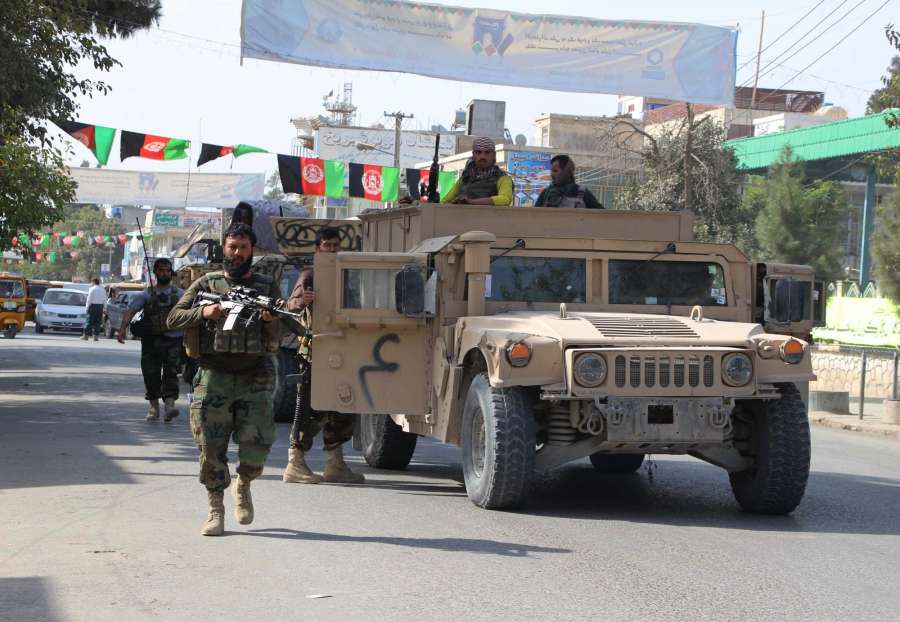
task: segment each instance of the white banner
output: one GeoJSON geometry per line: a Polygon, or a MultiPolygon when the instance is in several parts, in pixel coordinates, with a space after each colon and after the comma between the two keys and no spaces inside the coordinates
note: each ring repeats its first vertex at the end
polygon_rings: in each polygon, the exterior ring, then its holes
{"type": "Polygon", "coordinates": [[[711,104],[731,104],[734,98],[736,30],[697,24],[606,20],[528,14],[399,1],[363,0],[244,0],[242,14],[242,57],[328,67],[404,72],[455,80],[566,91],[647,96],[711,104]]]}
{"type": "Polygon", "coordinates": [[[261,200],[264,190],[265,178],[264,174],[239,174],[165,173],[69,167],[70,176],[77,182],[76,202],[89,203],[167,207],[234,207],[240,200],[261,200]]]}
{"type": "MultiPolygon", "coordinates": [[[[346,162],[364,162],[368,164],[388,166],[394,166],[395,130],[349,127],[322,127],[317,129],[316,138],[317,152],[320,158],[330,160],[340,160],[346,162]],[[358,144],[374,147],[374,149],[360,150],[358,144]]],[[[400,162],[401,169],[411,167],[420,162],[433,160],[435,135],[427,132],[403,131],[401,135],[400,162]]],[[[444,134],[440,138],[439,157],[446,157],[456,153],[456,135],[444,134]]]]}

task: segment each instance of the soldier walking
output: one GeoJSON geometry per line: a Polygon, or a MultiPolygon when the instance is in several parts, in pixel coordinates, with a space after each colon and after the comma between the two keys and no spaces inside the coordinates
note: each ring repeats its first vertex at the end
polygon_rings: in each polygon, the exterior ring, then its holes
{"type": "MultiPolygon", "coordinates": [[[[361,483],[365,481],[365,476],[350,469],[343,457],[343,445],[352,438],[356,417],[352,415],[329,412],[312,411],[310,398],[312,385],[310,369],[310,339],[303,337],[298,352],[302,382],[298,385],[296,413],[291,430],[288,464],[283,474],[283,481],[290,483],[318,483],[324,481],[331,483],[361,483]],[[326,464],[322,477],[309,469],[304,456],[312,447],[314,439],[321,429],[323,436],[326,464]]],[[[306,269],[301,274],[287,304],[288,311],[302,312],[306,315],[305,328],[312,330],[312,306],[315,299],[312,269],[306,269]]],[[[333,227],[323,227],[317,235],[316,252],[338,252],[340,248],[339,232],[333,227]]]]}
{"type": "Polygon", "coordinates": [[[164,258],[154,260],[153,269],[156,283],[131,299],[117,333],[117,341],[124,344],[130,320],[139,311],[143,310],[145,321],[149,328],[149,334],[141,335],[141,369],[146,391],[145,398],[149,403],[146,421],[158,421],[160,412],[160,398],[164,403],[164,421],[169,422],[180,414],[174,404],[178,397],[179,389],[177,376],[182,344],[182,331],[168,329],[166,323],[168,314],[184,292],[171,284],[173,274],[171,260],[164,258]]]}
{"type": "Polygon", "coordinates": [[[270,276],[253,272],[251,266],[256,237],[252,228],[243,223],[234,223],[226,231],[223,238],[223,271],[209,273],[194,281],[169,315],[169,329],[185,330],[188,356],[199,357],[199,370],[194,379],[194,398],[190,411],[192,432],[200,453],[200,481],[208,491],[209,514],[201,530],[202,535],[216,536],[224,534],[224,492],[232,482],[226,457],[230,437],[238,444],[237,482],[233,490],[235,519],[242,525],[250,524],[255,516],[250,491],[250,483],[262,474],[265,462],[275,438],[272,398],[273,371],[266,361],[266,353],[279,349],[279,325],[276,317],[263,309],[246,322],[238,321],[231,330],[225,331],[226,312],[220,304],[193,306],[199,293],[227,294],[233,286],[243,285],[274,299],[281,297],[278,286],[270,276]]]}

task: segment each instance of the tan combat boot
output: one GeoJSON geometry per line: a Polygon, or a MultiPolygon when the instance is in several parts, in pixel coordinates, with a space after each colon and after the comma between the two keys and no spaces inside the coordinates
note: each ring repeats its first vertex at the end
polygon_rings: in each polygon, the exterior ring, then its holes
{"type": "Polygon", "coordinates": [[[146,421],[154,421],[158,420],[159,416],[159,400],[158,399],[154,400],[150,400],[149,403],[148,412],[146,416],[146,421]]]}
{"type": "Polygon", "coordinates": [[[326,450],[326,465],[323,473],[325,482],[334,483],[361,483],[365,481],[365,475],[353,472],[345,462],[343,458],[342,445],[336,448],[331,450],[326,450]]]}
{"type": "Polygon", "coordinates": [[[304,452],[298,448],[289,448],[289,460],[286,468],[283,474],[283,481],[289,483],[299,483],[316,484],[321,482],[323,478],[311,470],[306,463],[304,457],[304,452]]]}
{"type": "Polygon", "coordinates": [[[174,398],[168,398],[164,400],[164,408],[165,412],[164,419],[165,422],[169,422],[180,414],[178,409],[174,405],[174,398]]]}
{"type": "Polygon", "coordinates": [[[86,334],[82,334],[81,339],[87,341],[88,339],[88,335],[86,334]]]}
{"type": "Polygon", "coordinates": [[[224,500],[224,491],[208,491],[209,512],[206,520],[201,530],[201,534],[205,536],[221,536],[224,532],[224,516],[225,512],[223,498],[224,500]]]}
{"type": "Polygon", "coordinates": [[[239,524],[246,525],[252,523],[254,516],[254,511],[250,489],[250,482],[243,479],[239,476],[236,481],[232,490],[235,503],[234,513],[235,517],[239,524]]]}

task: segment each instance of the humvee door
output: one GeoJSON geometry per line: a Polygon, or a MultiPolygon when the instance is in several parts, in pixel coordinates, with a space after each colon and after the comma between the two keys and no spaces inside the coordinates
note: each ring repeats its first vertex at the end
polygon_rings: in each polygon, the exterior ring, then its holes
{"type": "Polygon", "coordinates": [[[340,252],[336,253],[316,253],[314,261],[314,288],[316,296],[313,308],[312,373],[312,405],[315,410],[370,414],[426,414],[430,392],[429,327],[426,299],[426,265],[428,255],[423,253],[340,252]]]}

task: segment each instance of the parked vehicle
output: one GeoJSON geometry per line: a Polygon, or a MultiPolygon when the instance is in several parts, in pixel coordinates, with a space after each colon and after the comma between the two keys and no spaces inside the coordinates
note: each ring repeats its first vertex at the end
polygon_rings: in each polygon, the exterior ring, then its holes
{"type": "MultiPolygon", "coordinates": [[[[115,337],[118,330],[121,325],[125,310],[132,299],[142,292],[139,290],[126,290],[120,292],[114,297],[107,300],[104,306],[103,328],[103,332],[106,337],[111,339],[115,337]]],[[[126,326],[126,338],[133,338],[126,326]]]]}
{"type": "Polygon", "coordinates": [[[87,315],[85,307],[87,297],[85,292],[78,289],[62,288],[54,288],[47,290],[37,306],[35,321],[35,330],[39,335],[45,330],[74,330],[80,332],[84,330],[87,315]]]}
{"type": "Polygon", "coordinates": [[[50,281],[46,280],[26,279],[26,321],[35,321],[35,313],[37,302],[41,300],[46,290],[50,288],[62,287],[59,285],[53,285],[50,281]]]}
{"type": "Polygon", "coordinates": [[[26,303],[26,281],[22,276],[4,273],[0,273],[0,327],[6,338],[11,339],[24,329],[27,304],[26,303]]]}

